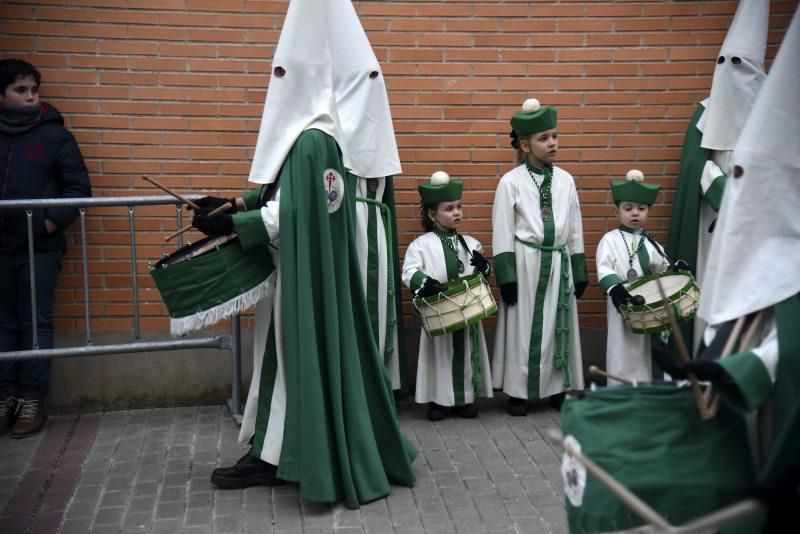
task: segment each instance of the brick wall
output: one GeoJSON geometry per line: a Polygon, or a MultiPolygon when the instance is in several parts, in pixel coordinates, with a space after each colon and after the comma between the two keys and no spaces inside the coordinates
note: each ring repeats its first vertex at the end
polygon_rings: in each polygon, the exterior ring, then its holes
{"type": "MultiPolygon", "coordinates": [[[[386,76],[404,172],[396,181],[401,250],[418,234],[416,184],[439,168],[465,180],[466,232],[491,245],[491,202],[498,177],[511,168],[515,153],[508,147],[509,117],[528,96],[559,107],[560,164],[575,176],[582,204],[587,256],[592,259],[600,236],[616,224],[607,187],[609,177],[622,177],[629,168],[640,168],[649,180],[666,186],[653,212],[651,228],[665,239],[683,135],[696,103],[708,95],[715,59],[736,7],[736,1],[618,2],[444,1],[357,1],[356,7],[386,76]]],[[[264,101],[271,58],[288,2],[255,0],[4,0],[0,6],[0,56],[25,58],[39,67],[43,75],[42,97],[62,110],[87,159],[96,196],[161,194],[139,178],[144,173],[182,192],[227,193],[244,189],[264,101]]],[[[130,330],[127,211],[109,208],[90,210],[89,241],[94,330],[130,330]]],[[[138,209],[138,249],[143,329],[165,329],[164,310],[147,274],[147,263],[173,247],[163,245],[163,236],[175,228],[174,207],[138,209]]],[[[57,327],[65,331],[82,329],[82,287],[78,249],[70,249],[58,292],[57,327]]],[[[605,312],[591,262],[592,284],[580,304],[582,327],[604,326],[605,312]]],[[[768,56],[773,58],[798,1],[773,1],[768,56]]]]}

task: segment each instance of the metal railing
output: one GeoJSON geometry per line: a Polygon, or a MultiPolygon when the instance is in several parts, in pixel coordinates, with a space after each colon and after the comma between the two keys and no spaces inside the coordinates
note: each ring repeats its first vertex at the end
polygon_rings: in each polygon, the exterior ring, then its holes
{"type": "MultiPolygon", "coordinates": [[[[241,422],[241,349],[240,338],[241,330],[239,314],[231,318],[231,333],[212,337],[184,339],[173,339],[146,342],[141,340],[139,294],[137,265],[135,208],[141,206],[176,205],[177,228],[182,228],[182,211],[180,203],[173,196],[158,196],[104,197],[99,198],[0,200],[0,210],[24,209],[26,213],[31,294],[32,346],[30,350],[0,352],[0,360],[25,360],[133,353],[202,348],[227,349],[231,350],[232,376],[231,397],[228,401],[230,412],[237,423],[241,422]],[[85,345],[81,346],[46,349],[40,349],[38,338],[33,227],[33,209],[53,207],[70,207],[79,209],[84,305],[85,345]],[[90,207],[110,207],[127,206],[130,240],[130,261],[132,281],[131,285],[133,318],[133,340],[129,343],[94,345],[92,341],[86,220],[86,209],[90,207]]],[[[183,246],[183,238],[179,236],[178,247],[183,246]]],[[[193,201],[201,195],[186,196],[193,201]]]]}

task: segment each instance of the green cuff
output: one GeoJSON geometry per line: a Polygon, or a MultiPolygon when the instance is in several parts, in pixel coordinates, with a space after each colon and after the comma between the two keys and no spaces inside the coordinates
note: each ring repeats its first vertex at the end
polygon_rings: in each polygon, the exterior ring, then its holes
{"type": "Polygon", "coordinates": [[[245,192],[242,196],[244,202],[245,208],[247,211],[253,210],[259,207],[259,202],[261,193],[261,189],[256,189],[245,192]]]}
{"type": "Polygon", "coordinates": [[[412,276],[410,283],[411,289],[415,292],[422,286],[423,282],[427,276],[423,271],[417,270],[412,276]]]}
{"type": "Polygon", "coordinates": [[[262,246],[269,241],[269,236],[266,227],[262,218],[260,209],[239,213],[233,215],[233,221],[236,232],[240,240],[241,247],[245,250],[259,246],[262,246]]]}
{"type": "Polygon", "coordinates": [[[721,205],[726,179],[726,175],[717,176],[706,191],[704,197],[715,212],[718,212],[721,205]]]}
{"type": "Polygon", "coordinates": [[[588,276],[586,268],[586,257],[584,253],[576,253],[571,255],[571,263],[573,280],[574,284],[584,283],[588,282],[588,276]]]}
{"type": "Polygon", "coordinates": [[[495,277],[499,287],[507,283],[517,282],[516,269],[516,261],[514,252],[505,252],[494,256],[495,272],[495,277]]]}
{"type": "Polygon", "coordinates": [[[610,288],[618,284],[623,283],[623,280],[615,274],[611,274],[604,277],[599,281],[599,285],[603,294],[607,293],[610,288]]]}
{"type": "Polygon", "coordinates": [[[719,363],[732,378],[734,383],[715,384],[734,405],[749,412],[757,408],[768,398],[772,391],[773,385],[766,368],[761,360],[753,353],[748,351],[731,355],[726,358],[719,360],[719,363]]]}

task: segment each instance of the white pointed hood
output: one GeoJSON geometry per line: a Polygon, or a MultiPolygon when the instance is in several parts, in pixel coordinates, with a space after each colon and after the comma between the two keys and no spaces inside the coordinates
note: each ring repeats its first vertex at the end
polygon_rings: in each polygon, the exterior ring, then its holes
{"type": "Polygon", "coordinates": [[[741,0],[717,59],[708,106],[700,122],[703,134],[701,144],[703,148],[715,150],[732,150],[766,76],[764,63],[766,53],[769,17],[769,0],[741,0]]]}
{"type": "Polygon", "coordinates": [[[287,154],[300,134],[306,129],[317,128],[333,136],[341,148],[345,165],[353,174],[364,177],[381,177],[400,173],[401,169],[383,77],[378,63],[350,0],[291,0],[272,63],[272,72],[250,175],[248,181],[261,184],[274,182],[287,154]]]}
{"type": "Polygon", "coordinates": [[[800,292],[800,143],[800,83],[800,8],[793,19],[768,76],[731,156],[732,175],[728,178],[711,248],[699,310],[699,315],[710,324],[718,324],[773,305],[800,292]]]}

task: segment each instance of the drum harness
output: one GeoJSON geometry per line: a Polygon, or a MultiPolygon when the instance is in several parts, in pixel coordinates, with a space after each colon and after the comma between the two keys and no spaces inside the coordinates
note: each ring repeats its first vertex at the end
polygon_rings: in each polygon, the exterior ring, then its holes
{"type": "Polygon", "coordinates": [[[560,279],[557,305],[556,326],[556,345],[553,364],[554,368],[564,373],[564,388],[571,388],[569,373],[569,318],[570,296],[569,282],[570,274],[570,263],[567,245],[549,246],[524,240],[515,235],[515,240],[527,246],[544,251],[559,252],[561,256],[560,279]]]}

